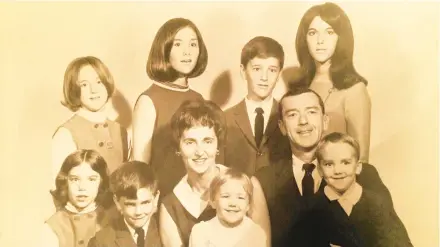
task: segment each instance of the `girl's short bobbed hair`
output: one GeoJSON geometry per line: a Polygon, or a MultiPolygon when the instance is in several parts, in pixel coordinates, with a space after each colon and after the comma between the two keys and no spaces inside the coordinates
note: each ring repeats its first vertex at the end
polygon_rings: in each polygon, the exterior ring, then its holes
{"type": "Polygon", "coordinates": [[[63,163],[55,181],[56,187],[55,191],[51,191],[51,193],[58,204],[57,207],[64,207],[68,201],[68,177],[69,173],[74,167],[78,166],[83,163],[89,164],[93,170],[97,172],[100,176],[100,183],[99,187],[98,194],[95,200],[98,205],[102,206],[107,207],[111,201],[111,197],[109,193],[109,174],[108,170],[107,165],[103,157],[99,155],[97,151],[85,149],[80,149],[67,156],[63,163]]]}
{"type": "Polygon", "coordinates": [[[173,137],[174,142],[176,150],[177,150],[179,146],[180,140],[184,131],[193,127],[198,126],[204,126],[208,127],[213,128],[217,138],[219,148],[222,144],[225,136],[226,126],[226,121],[224,113],[214,102],[207,100],[190,100],[182,103],[182,104],[177,110],[174,114],[171,119],[171,126],[173,137]]]}
{"type": "Polygon", "coordinates": [[[173,82],[181,76],[171,65],[169,56],[176,34],[182,29],[186,27],[193,29],[197,36],[199,47],[199,56],[196,64],[193,70],[188,75],[184,75],[188,78],[193,78],[202,74],[206,69],[208,58],[208,53],[200,31],[192,21],[182,18],[174,18],[169,20],[161,26],[156,35],[152,44],[147,62],[146,70],[149,77],[153,81],[165,83],[173,82]]]}
{"type": "Polygon", "coordinates": [[[113,95],[115,86],[114,85],[114,80],[107,66],[98,58],[91,56],[86,56],[77,58],[70,62],[66,69],[64,76],[63,91],[64,99],[61,103],[72,111],[77,111],[81,106],[81,89],[78,80],[79,75],[80,71],[83,67],[88,65],[93,67],[99,77],[101,81],[105,86],[108,94],[108,99],[113,95]]]}
{"type": "Polygon", "coordinates": [[[329,25],[332,27],[338,36],[338,39],[335,51],[331,59],[330,74],[334,87],[338,89],[345,89],[350,87],[359,82],[363,82],[366,86],[368,84],[367,80],[358,74],[355,69],[353,63],[354,41],[353,32],[350,20],[344,10],[334,3],[328,2],[327,3],[316,5],[307,10],[301,20],[297,31],[296,42],[296,50],[299,63],[306,73],[309,78],[310,83],[316,73],[316,66],[313,57],[310,55],[307,42],[307,36],[309,27],[314,18],[318,16],[329,25]]]}

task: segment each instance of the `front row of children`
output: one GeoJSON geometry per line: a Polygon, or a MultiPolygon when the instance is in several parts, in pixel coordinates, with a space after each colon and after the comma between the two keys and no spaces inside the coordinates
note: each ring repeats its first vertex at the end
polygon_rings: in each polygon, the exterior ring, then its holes
{"type": "MultiPolygon", "coordinates": [[[[129,247],[162,246],[156,214],[159,198],[158,181],[152,169],[143,162],[135,161],[127,162],[118,168],[109,176],[106,162],[96,151],[83,149],[74,152],[65,159],[56,180],[56,189],[53,193],[64,206],[46,221],[45,241],[44,246],[54,246],[67,247],[74,246],[105,247],[120,246],[129,247]]],[[[319,164],[319,170],[327,184],[324,190],[311,199],[310,209],[304,213],[298,233],[304,237],[303,246],[407,246],[398,244],[399,239],[408,239],[405,229],[392,208],[387,208],[375,194],[362,188],[356,181],[356,175],[362,170],[359,160],[359,146],[353,138],[341,133],[332,133],[324,138],[319,145],[317,157],[319,164]]],[[[189,242],[185,246],[199,247],[218,246],[266,246],[266,237],[263,230],[247,216],[251,206],[253,187],[248,176],[233,169],[228,169],[212,181],[209,192],[210,203],[216,210],[216,216],[209,221],[200,222],[193,227],[189,242]]]]}

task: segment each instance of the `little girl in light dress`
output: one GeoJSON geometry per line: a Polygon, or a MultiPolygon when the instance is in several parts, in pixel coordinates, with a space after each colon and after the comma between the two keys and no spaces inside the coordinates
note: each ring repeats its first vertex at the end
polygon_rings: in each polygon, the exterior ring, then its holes
{"type": "Polygon", "coordinates": [[[216,217],[208,221],[203,221],[195,225],[192,229],[189,243],[189,247],[263,247],[267,246],[267,238],[263,229],[256,224],[247,216],[252,198],[252,193],[253,189],[251,181],[245,174],[233,169],[228,169],[213,180],[210,187],[210,202],[216,211],[216,217]]]}

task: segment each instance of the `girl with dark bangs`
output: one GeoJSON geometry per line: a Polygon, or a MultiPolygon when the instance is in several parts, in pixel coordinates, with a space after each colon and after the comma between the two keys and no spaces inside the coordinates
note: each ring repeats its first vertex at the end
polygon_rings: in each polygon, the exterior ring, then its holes
{"type": "Polygon", "coordinates": [[[60,209],[46,221],[44,236],[44,246],[55,246],[64,247],[81,245],[86,246],[88,242],[95,234],[95,233],[108,223],[108,218],[105,213],[105,208],[110,205],[111,197],[108,192],[109,184],[109,179],[107,165],[103,157],[98,152],[91,150],[82,149],[70,154],[64,161],[56,179],[56,190],[51,192],[60,204],[60,209]]]}

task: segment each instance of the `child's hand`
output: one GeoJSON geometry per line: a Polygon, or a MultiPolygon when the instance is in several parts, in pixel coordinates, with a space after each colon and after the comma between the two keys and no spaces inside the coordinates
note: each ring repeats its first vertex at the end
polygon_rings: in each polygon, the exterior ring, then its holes
{"type": "Polygon", "coordinates": [[[341,247],[343,246],[335,245],[330,243],[330,247],[341,247]]]}

